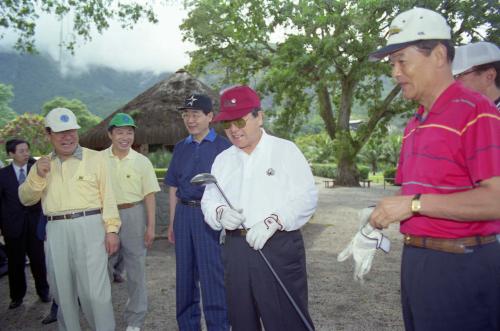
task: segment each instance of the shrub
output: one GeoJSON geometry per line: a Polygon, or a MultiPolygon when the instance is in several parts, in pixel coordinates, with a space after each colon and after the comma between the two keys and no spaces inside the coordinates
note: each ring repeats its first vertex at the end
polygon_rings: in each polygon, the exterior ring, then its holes
{"type": "Polygon", "coordinates": [[[394,185],[395,181],[396,172],[396,168],[389,168],[384,171],[384,179],[389,183],[394,185]]]}
{"type": "Polygon", "coordinates": [[[164,178],[167,171],[167,168],[155,168],[156,177],[162,179],[164,178]]]}
{"type": "Polygon", "coordinates": [[[363,166],[358,166],[358,170],[360,178],[360,180],[367,180],[369,176],[370,170],[370,168],[362,165],[363,166]]]}
{"type": "Polygon", "coordinates": [[[313,175],[321,177],[329,178],[334,179],[336,176],[337,172],[337,168],[335,164],[320,164],[312,163],[311,167],[313,174],[313,175]]]}
{"type": "Polygon", "coordinates": [[[168,168],[170,162],[172,157],[172,153],[171,153],[165,149],[159,149],[157,150],[149,153],[147,156],[155,168],[159,168],[160,169],[164,168],[168,168]]]}

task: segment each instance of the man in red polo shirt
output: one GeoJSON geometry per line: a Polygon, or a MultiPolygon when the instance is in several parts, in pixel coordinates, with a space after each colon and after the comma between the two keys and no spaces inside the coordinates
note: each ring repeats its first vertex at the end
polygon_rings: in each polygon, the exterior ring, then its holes
{"type": "Polygon", "coordinates": [[[500,117],[493,104],[483,96],[466,88],[453,80],[451,65],[454,54],[449,26],[440,14],[427,9],[415,8],[397,15],[390,27],[387,46],[371,54],[372,58],[379,59],[389,56],[393,77],[401,87],[404,97],[419,102],[420,107],[405,129],[396,179],[401,186],[400,195],[381,199],[371,216],[370,223],[377,228],[387,228],[390,223],[401,222],[400,229],[404,236],[404,245],[401,274],[401,294],[405,330],[439,331],[448,330],[500,330],[500,117]]]}

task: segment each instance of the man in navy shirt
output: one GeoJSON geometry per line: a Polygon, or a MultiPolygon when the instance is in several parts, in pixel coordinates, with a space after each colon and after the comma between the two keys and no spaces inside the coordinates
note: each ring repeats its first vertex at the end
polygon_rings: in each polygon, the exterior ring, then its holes
{"type": "Polygon", "coordinates": [[[169,187],[169,196],[170,218],[168,233],[168,240],[175,245],[176,259],[176,312],[177,320],[180,331],[187,330],[200,330],[200,286],[203,300],[204,314],[208,331],[218,331],[229,330],[224,282],[223,269],[219,239],[220,231],[212,230],[205,221],[200,206],[200,201],[203,195],[204,187],[192,185],[190,181],[192,177],[200,173],[209,173],[215,157],[230,146],[229,141],[215,132],[209,125],[213,118],[212,105],[211,99],[207,95],[194,94],[185,99],[184,106],[179,108],[182,112],[184,123],[190,135],[175,145],[173,156],[164,181],[169,187]]]}

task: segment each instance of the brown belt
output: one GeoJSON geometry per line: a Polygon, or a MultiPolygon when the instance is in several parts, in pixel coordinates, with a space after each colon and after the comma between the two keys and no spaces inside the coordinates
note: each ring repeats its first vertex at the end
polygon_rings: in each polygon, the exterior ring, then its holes
{"type": "Polygon", "coordinates": [[[89,216],[98,214],[102,213],[100,209],[96,209],[94,210],[84,211],[72,213],[57,215],[47,216],[47,221],[66,220],[73,219],[85,216],[89,216]]]}
{"type": "Polygon", "coordinates": [[[127,203],[119,204],[117,205],[118,209],[126,209],[131,208],[140,203],[142,201],[137,201],[139,202],[127,203]]]}
{"type": "Polygon", "coordinates": [[[249,229],[237,229],[235,230],[226,230],[226,235],[233,236],[246,236],[247,233],[249,229]]]}
{"type": "Polygon", "coordinates": [[[477,246],[492,243],[498,240],[497,235],[481,236],[476,236],[452,239],[425,237],[414,236],[405,234],[404,237],[404,244],[407,245],[417,247],[430,249],[444,252],[462,254],[472,252],[471,248],[477,246]]]}

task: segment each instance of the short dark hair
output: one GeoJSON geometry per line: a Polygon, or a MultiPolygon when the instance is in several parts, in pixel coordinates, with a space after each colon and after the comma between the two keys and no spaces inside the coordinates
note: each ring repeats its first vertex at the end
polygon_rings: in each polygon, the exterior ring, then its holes
{"type": "Polygon", "coordinates": [[[440,44],[441,44],[446,48],[447,52],[447,56],[449,63],[452,63],[455,55],[455,49],[453,45],[451,40],[431,39],[429,40],[420,40],[415,43],[414,46],[416,46],[420,52],[427,56],[429,56],[433,49],[439,45],[440,44]]]}
{"type": "Polygon", "coordinates": [[[21,139],[11,139],[7,141],[6,142],[5,146],[7,154],[16,152],[17,145],[22,144],[27,144],[28,148],[30,148],[30,144],[26,141],[21,139]]]}
{"type": "Polygon", "coordinates": [[[497,88],[500,88],[500,61],[495,61],[497,62],[493,62],[480,65],[476,66],[473,68],[475,72],[481,73],[488,70],[492,68],[496,71],[495,84],[497,88]]]}
{"type": "Polygon", "coordinates": [[[113,133],[113,130],[116,128],[123,128],[128,127],[134,129],[135,132],[135,127],[127,125],[122,126],[110,125],[112,126],[108,127],[108,131],[109,133],[113,133]]]}

